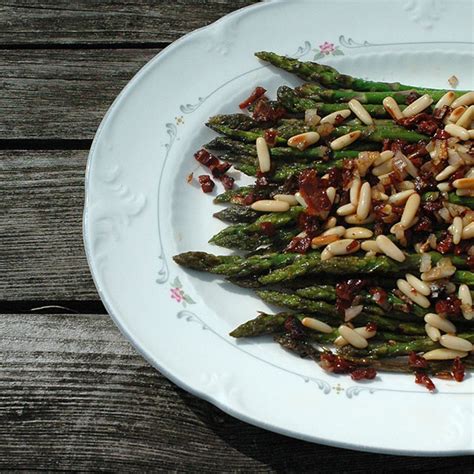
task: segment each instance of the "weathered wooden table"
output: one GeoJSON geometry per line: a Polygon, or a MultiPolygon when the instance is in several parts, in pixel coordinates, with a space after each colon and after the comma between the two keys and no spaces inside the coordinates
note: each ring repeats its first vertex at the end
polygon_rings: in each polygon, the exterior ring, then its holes
{"type": "Polygon", "coordinates": [[[455,468],[456,472],[472,472],[472,460],[466,457],[431,460],[367,454],[311,444],[273,434],[231,418],[213,406],[177,388],[144,361],[122,337],[103,308],[90,277],[82,245],[83,180],[88,149],[99,122],[116,95],[139,68],[173,40],[238,8],[255,2],[251,0],[180,0],[173,2],[158,0],[13,0],[0,2],[0,317],[0,469],[23,469],[231,471],[268,470],[335,472],[388,471],[419,468],[432,472],[455,468]]]}

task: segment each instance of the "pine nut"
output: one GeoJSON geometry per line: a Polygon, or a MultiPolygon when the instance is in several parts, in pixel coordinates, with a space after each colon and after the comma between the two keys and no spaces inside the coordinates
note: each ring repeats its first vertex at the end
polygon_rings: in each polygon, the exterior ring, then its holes
{"type": "Polygon", "coordinates": [[[429,94],[424,94],[405,108],[402,113],[404,117],[409,117],[417,114],[423,111],[433,103],[433,100],[429,94]]]}
{"type": "Polygon", "coordinates": [[[452,183],[455,188],[458,189],[474,189],[474,178],[461,178],[456,180],[452,183]]]}
{"type": "Polygon", "coordinates": [[[361,131],[354,131],[340,137],[335,139],[335,140],[330,143],[331,149],[336,151],[344,148],[356,141],[361,135],[361,131]]]}
{"type": "Polygon", "coordinates": [[[459,165],[455,166],[450,165],[446,167],[434,178],[438,181],[443,181],[453,174],[459,167],[459,165]]]}
{"type": "Polygon", "coordinates": [[[321,253],[321,254],[320,258],[322,262],[323,261],[328,260],[334,257],[334,255],[329,251],[327,247],[325,247],[321,253]]]}
{"type": "Polygon", "coordinates": [[[461,126],[459,127],[468,128],[469,127],[474,116],[474,105],[472,105],[468,107],[468,108],[459,119],[456,123],[456,125],[461,126]]]}
{"type": "Polygon", "coordinates": [[[337,222],[337,218],[333,216],[332,215],[327,221],[324,226],[324,229],[328,229],[328,230],[333,228],[336,227],[337,222]]]}
{"type": "Polygon", "coordinates": [[[383,100],[383,105],[388,114],[396,121],[400,120],[403,116],[398,104],[395,100],[394,98],[389,96],[390,97],[385,97],[383,100]]]}
{"type": "Polygon", "coordinates": [[[457,245],[460,243],[463,229],[463,222],[461,216],[458,216],[454,217],[453,222],[449,228],[448,229],[449,233],[452,235],[454,244],[457,245]]]}
{"type": "Polygon", "coordinates": [[[415,193],[415,189],[410,189],[408,190],[402,191],[397,193],[390,196],[388,200],[389,203],[392,204],[399,206],[406,203],[406,202],[411,195],[415,193]]]}
{"type": "Polygon", "coordinates": [[[297,201],[302,207],[306,209],[308,207],[302,195],[298,192],[296,192],[294,196],[297,201]]]}
{"type": "Polygon", "coordinates": [[[326,190],[326,194],[331,203],[332,204],[333,204],[335,199],[336,193],[336,189],[333,187],[328,187],[326,190]]]}
{"type": "Polygon", "coordinates": [[[289,147],[296,148],[301,151],[318,142],[321,136],[316,132],[312,131],[293,136],[293,137],[289,138],[287,143],[289,147]]]}
{"type": "Polygon", "coordinates": [[[463,305],[472,306],[473,300],[472,302],[472,298],[468,285],[462,283],[459,287],[458,292],[458,296],[461,301],[463,305]]]}
{"type": "Polygon", "coordinates": [[[376,254],[377,253],[381,253],[380,249],[377,244],[375,240],[367,240],[361,243],[361,249],[367,252],[372,252],[376,254]]]}
{"type": "Polygon", "coordinates": [[[421,279],[426,282],[426,281],[430,282],[444,278],[448,278],[456,272],[456,268],[452,264],[449,258],[443,258],[437,263],[436,267],[432,268],[429,270],[421,274],[421,279]]]}
{"type": "Polygon", "coordinates": [[[262,200],[254,202],[251,206],[251,208],[256,211],[265,212],[285,212],[289,210],[290,206],[287,202],[272,200],[262,200]]]}
{"type": "Polygon", "coordinates": [[[263,173],[269,172],[271,168],[271,162],[269,149],[266,140],[262,137],[258,137],[256,140],[256,147],[259,166],[260,171],[263,173]]]}
{"type": "Polygon", "coordinates": [[[368,239],[372,237],[373,236],[373,232],[369,229],[362,227],[354,227],[347,229],[345,232],[344,237],[350,239],[368,239]]]}
{"type": "Polygon", "coordinates": [[[327,248],[329,252],[333,255],[347,255],[355,252],[359,250],[360,246],[359,242],[353,239],[341,239],[329,244],[326,248],[327,248]]]}
{"type": "Polygon", "coordinates": [[[449,182],[445,182],[437,185],[437,188],[442,192],[447,192],[451,191],[452,188],[450,183],[449,182]]]}
{"type": "Polygon", "coordinates": [[[342,206],[337,209],[336,213],[340,216],[347,216],[355,213],[356,212],[356,208],[353,204],[349,203],[347,204],[342,206]]]}
{"type": "Polygon", "coordinates": [[[406,274],[405,276],[408,283],[419,293],[425,296],[429,296],[431,292],[430,287],[424,282],[419,279],[415,276],[411,274],[406,274]]]}
{"type": "Polygon", "coordinates": [[[317,319],[309,317],[306,317],[302,319],[302,324],[306,327],[323,333],[327,333],[328,334],[332,332],[332,327],[325,323],[317,319]]]}
{"type": "Polygon", "coordinates": [[[456,328],[453,323],[435,313],[427,313],[424,317],[424,321],[432,326],[437,328],[444,332],[449,333],[456,333],[456,328]]]}
{"type": "Polygon", "coordinates": [[[405,206],[400,222],[403,227],[407,229],[413,221],[419,208],[421,202],[421,198],[419,194],[415,193],[408,198],[405,206]]]}
{"type": "Polygon", "coordinates": [[[352,182],[350,189],[350,203],[354,205],[355,206],[357,206],[359,198],[359,196],[361,185],[361,180],[359,177],[355,177],[352,182]]]}
{"type": "Polygon", "coordinates": [[[470,139],[474,139],[474,129],[471,129],[469,130],[468,131],[470,139]]]}
{"type": "Polygon", "coordinates": [[[364,325],[363,327],[359,327],[354,329],[354,331],[366,339],[369,339],[373,337],[377,334],[377,331],[368,331],[364,325]]]}
{"type": "Polygon", "coordinates": [[[345,227],[341,226],[338,226],[334,227],[325,231],[322,235],[326,236],[329,235],[336,235],[340,237],[344,236],[346,230],[345,227]]]}
{"type": "Polygon", "coordinates": [[[345,216],[345,222],[351,225],[362,225],[369,224],[375,221],[375,216],[372,212],[366,219],[360,219],[356,214],[345,216]]]}
{"type": "Polygon", "coordinates": [[[364,107],[359,101],[355,99],[351,99],[348,103],[349,107],[352,111],[364,124],[369,125],[373,125],[374,122],[372,118],[368,112],[364,107]]]}
{"type": "Polygon", "coordinates": [[[357,211],[356,214],[359,219],[366,219],[370,212],[371,206],[371,197],[372,199],[371,191],[371,187],[369,182],[365,182],[361,187],[360,191],[359,200],[357,207],[357,211]]]}
{"type": "Polygon", "coordinates": [[[442,96],[435,106],[434,109],[440,109],[444,106],[451,106],[454,101],[456,98],[456,94],[452,91],[448,91],[447,93],[442,96]]]}
{"type": "Polygon", "coordinates": [[[338,329],[340,335],[351,345],[356,348],[363,349],[367,347],[368,343],[366,339],[354,330],[345,325],[341,325],[338,329]]]}
{"type": "Polygon", "coordinates": [[[414,190],[415,188],[415,186],[413,182],[411,181],[403,181],[399,183],[397,188],[399,191],[414,190]]]}
{"type": "Polygon", "coordinates": [[[444,130],[452,136],[455,137],[459,138],[464,141],[466,141],[470,139],[469,134],[467,130],[466,129],[455,124],[449,124],[445,126],[444,130]]]}
{"type": "Polygon", "coordinates": [[[381,177],[381,176],[391,172],[393,169],[393,159],[391,158],[384,162],[380,165],[375,167],[372,169],[372,173],[374,176],[381,177]]]}
{"type": "Polygon", "coordinates": [[[441,333],[438,328],[436,328],[427,323],[425,325],[425,330],[429,338],[435,342],[439,341],[440,337],[441,337],[441,333]]]}
{"type": "Polygon", "coordinates": [[[397,285],[398,289],[414,302],[423,308],[428,308],[430,305],[430,301],[423,295],[418,293],[415,288],[412,287],[406,280],[402,279],[397,279],[397,285]]]}
{"type": "Polygon", "coordinates": [[[427,352],[423,354],[424,359],[429,360],[449,360],[454,359],[458,357],[462,358],[467,356],[469,354],[466,352],[457,351],[449,349],[434,349],[434,350],[427,352]]]}
{"type": "Polygon", "coordinates": [[[334,234],[330,235],[321,235],[313,238],[311,242],[311,245],[313,249],[319,248],[320,247],[325,246],[338,240],[339,240],[339,236],[338,236],[334,234]]]}
{"type": "Polygon", "coordinates": [[[287,202],[290,206],[294,206],[298,205],[298,202],[295,196],[294,195],[286,194],[277,194],[273,196],[273,199],[280,201],[287,202]]]}
{"type": "Polygon", "coordinates": [[[473,346],[472,343],[465,339],[455,336],[448,334],[444,334],[446,335],[442,335],[439,341],[441,345],[447,348],[452,350],[469,352],[473,350],[473,346]]]}
{"type": "Polygon", "coordinates": [[[308,109],[306,110],[305,111],[305,123],[306,123],[312,126],[316,126],[321,122],[321,118],[318,114],[318,113],[317,109],[308,109]]]}
{"type": "Polygon", "coordinates": [[[394,155],[393,151],[389,150],[388,150],[381,152],[378,158],[375,159],[373,164],[375,168],[376,167],[391,159],[394,155]]]}
{"type": "Polygon", "coordinates": [[[320,123],[323,124],[329,124],[334,125],[338,117],[339,116],[344,117],[342,118],[346,119],[351,115],[351,111],[348,109],[342,109],[342,110],[334,112],[322,118],[320,123]]]}
{"type": "Polygon", "coordinates": [[[457,195],[460,196],[465,196],[474,197],[474,190],[472,189],[457,189],[456,192],[457,195]]]}
{"type": "Polygon", "coordinates": [[[464,227],[463,230],[462,235],[462,239],[465,240],[474,238],[474,222],[471,222],[471,223],[464,227]]]}
{"type": "Polygon", "coordinates": [[[464,113],[466,111],[467,107],[463,106],[459,106],[454,109],[448,117],[444,119],[444,124],[456,123],[459,119],[464,113]]]}
{"type": "Polygon", "coordinates": [[[405,254],[390,240],[384,235],[380,235],[376,237],[376,242],[381,252],[382,252],[389,257],[399,262],[403,262],[406,258],[405,254]]]}
{"type": "Polygon", "coordinates": [[[474,104],[474,91],[472,91],[464,94],[457,98],[451,105],[453,109],[459,106],[466,106],[474,104]]]}

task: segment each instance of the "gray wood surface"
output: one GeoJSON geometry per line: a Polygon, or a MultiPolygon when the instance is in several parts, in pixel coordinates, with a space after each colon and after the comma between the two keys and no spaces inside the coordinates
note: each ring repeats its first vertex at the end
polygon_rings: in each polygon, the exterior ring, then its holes
{"type": "Polygon", "coordinates": [[[0,302],[40,300],[48,301],[69,300],[94,300],[98,299],[87,265],[82,243],[82,215],[84,199],[84,179],[87,151],[54,150],[49,151],[1,150],[0,158],[0,302]]]}
{"type": "Polygon", "coordinates": [[[67,140],[82,139],[91,140],[102,118],[114,99],[136,72],[160,50],[155,47],[150,49],[128,49],[106,50],[101,49],[9,50],[0,50],[0,82],[1,86],[0,103],[0,139],[63,139],[67,140]]]}
{"type": "Polygon", "coordinates": [[[231,11],[257,2],[253,0],[180,0],[176,1],[156,0],[45,0],[38,1],[24,0],[1,0],[0,5],[0,44],[7,46],[14,45],[43,45],[47,47],[54,45],[120,45],[126,43],[168,43],[189,32],[213,22],[231,11]]]}
{"type": "Polygon", "coordinates": [[[87,150],[99,121],[116,95],[141,66],[176,37],[203,26],[237,8],[254,2],[247,0],[181,0],[174,2],[159,0],[37,0],[0,0],[0,470],[71,470],[217,472],[287,471],[292,472],[393,472],[418,469],[427,472],[472,472],[472,458],[419,459],[361,453],[307,443],[271,433],[237,420],[175,386],[144,361],[119,332],[100,303],[87,267],[82,242],[83,181],[87,150]]]}
{"type": "Polygon", "coordinates": [[[127,471],[160,470],[190,472],[224,472],[275,471],[333,473],[395,472],[407,468],[427,472],[447,472],[455,466],[457,473],[468,472],[473,462],[468,458],[423,459],[376,455],[315,445],[271,433],[236,420],[175,386],[147,364],[122,337],[108,316],[56,314],[0,314],[0,469],[57,469],[127,471]]]}

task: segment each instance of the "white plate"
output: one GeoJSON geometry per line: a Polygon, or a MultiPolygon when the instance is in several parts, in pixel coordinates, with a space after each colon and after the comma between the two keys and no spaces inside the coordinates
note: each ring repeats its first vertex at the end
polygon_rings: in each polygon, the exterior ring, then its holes
{"type": "Polygon", "coordinates": [[[418,455],[450,455],[473,453],[473,377],[461,383],[437,381],[438,392],[435,396],[415,384],[412,376],[384,374],[372,383],[355,383],[348,378],[331,376],[311,362],[294,357],[267,340],[236,343],[227,332],[266,306],[248,293],[204,275],[185,271],[172,262],[172,255],[192,249],[222,252],[206,242],[222,225],[212,218],[212,198],[186,182],[186,176],[197,167],[191,154],[214,135],[203,124],[209,116],[221,112],[237,112],[237,105],[258,84],[273,92],[280,83],[297,84],[294,78],[258,63],[252,52],[268,50],[335,65],[342,71],[374,79],[391,80],[437,87],[448,87],[447,79],[454,74],[460,79],[460,88],[473,88],[473,2],[457,0],[455,9],[447,1],[423,0],[307,1],[268,1],[232,14],[212,25],[180,39],[147,64],[116,99],[99,128],[91,150],[87,170],[84,234],[87,256],[99,294],[117,325],[149,362],[177,384],[239,418],[270,430],[310,441],[361,450],[418,455]]]}

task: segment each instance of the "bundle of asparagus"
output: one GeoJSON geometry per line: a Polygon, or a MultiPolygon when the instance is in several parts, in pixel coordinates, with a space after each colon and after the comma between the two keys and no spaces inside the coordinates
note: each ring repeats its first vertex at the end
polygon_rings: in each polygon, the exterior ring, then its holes
{"type": "Polygon", "coordinates": [[[215,198],[215,204],[231,204],[213,215],[231,224],[209,240],[218,246],[248,251],[245,256],[217,256],[202,252],[187,252],[173,257],[182,266],[223,276],[236,285],[253,289],[263,301],[286,309],[276,314],[262,313],[230,332],[235,338],[271,335],[281,346],[301,356],[315,359],[325,370],[350,374],[355,379],[375,377],[375,370],[417,372],[416,381],[434,389],[429,373],[462,380],[465,367],[473,368],[474,318],[472,303],[474,284],[474,206],[474,93],[420,88],[396,83],[375,82],[344,75],[330,67],[280,56],[274,53],[260,52],[256,56],[309,82],[294,89],[284,86],[279,88],[276,101],[270,101],[259,87],[243,105],[253,113],[212,116],[206,125],[220,134],[194,156],[211,169],[213,176],[221,178],[230,165],[257,180],[254,185],[227,190],[215,198]]]}

